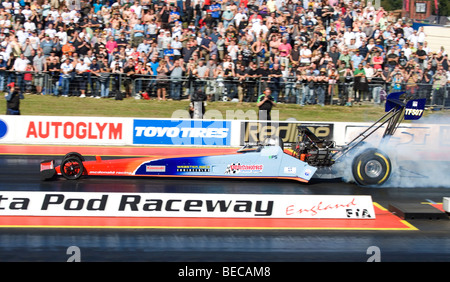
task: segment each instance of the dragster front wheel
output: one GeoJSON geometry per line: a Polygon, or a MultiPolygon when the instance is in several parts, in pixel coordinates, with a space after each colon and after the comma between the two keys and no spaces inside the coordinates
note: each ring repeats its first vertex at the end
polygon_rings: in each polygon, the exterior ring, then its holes
{"type": "Polygon", "coordinates": [[[388,156],[384,153],[379,150],[375,149],[370,149],[363,152],[354,159],[352,165],[352,170],[353,176],[355,180],[358,184],[363,186],[376,185],[381,185],[386,182],[389,178],[392,169],[390,160],[388,156]]]}
{"type": "Polygon", "coordinates": [[[84,167],[81,159],[77,157],[70,157],[63,160],[60,166],[61,174],[63,177],[69,180],[75,180],[79,179],[82,175],[84,171],[84,167]]]}

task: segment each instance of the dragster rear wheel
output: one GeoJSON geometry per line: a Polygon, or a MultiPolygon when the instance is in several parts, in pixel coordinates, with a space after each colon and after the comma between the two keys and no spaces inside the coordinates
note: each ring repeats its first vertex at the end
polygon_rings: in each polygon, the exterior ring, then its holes
{"type": "Polygon", "coordinates": [[[364,151],[353,160],[352,167],[352,171],[354,179],[358,184],[363,186],[376,185],[381,185],[387,181],[391,173],[392,169],[391,163],[389,158],[386,154],[379,150],[375,149],[369,149],[364,151]]]}
{"type": "Polygon", "coordinates": [[[69,180],[75,180],[79,179],[82,175],[84,171],[84,167],[81,159],[77,157],[70,157],[63,160],[60,166],[61,174],[63,177],[69,180]]]}

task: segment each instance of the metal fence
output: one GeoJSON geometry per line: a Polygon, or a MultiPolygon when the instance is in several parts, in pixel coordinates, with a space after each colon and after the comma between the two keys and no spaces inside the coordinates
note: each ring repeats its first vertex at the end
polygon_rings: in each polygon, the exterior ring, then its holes
{"type": "Polygon", "coordinates": [[[193,94],[201,90],[210,101],[231,101],[256,102],[258,97],[266,88],[270,88],[272,95],[277,102],[305,105],[309,104],[338,105],[345,105],[350,101],[351,103],[370,102],[377,104],[383,103],[386,93],[403,91],[415,98],[427,98],[426,105],[445,108],[450,108],[450,101],[449,96],[450,87],[448,83],[445,88],[433,89],[432,84],[409,84],[405,83],[397,84],[383,82],[375,83],[369,83],[364,87],[357,87],[353,81],[342,83],[338,81],[323,82],[316,82],[305,80],[299,80],[295,77],[287,77],[276,79],[268,77],[239,79],[238,77],[224,77],[199,79],[194,77],[165,78],[143,75],[129,77],[122,73],[101,73],[97,76],[87,72],[83,74],[72,74],[64,76],[59,73],[43,72],[44,73],[0,71],[0,91],[5,91],[7,83],[15,82],[24,93],[34,93],[48,95],[109,98],[133,97],[138,98],[146,97],[177,100],[189,98],[193,94]]]}

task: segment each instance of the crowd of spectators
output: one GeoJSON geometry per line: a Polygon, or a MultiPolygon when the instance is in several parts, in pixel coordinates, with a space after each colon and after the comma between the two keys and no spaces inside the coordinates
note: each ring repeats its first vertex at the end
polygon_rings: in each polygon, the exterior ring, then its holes
{"type": "Polygon", "coordinates": [[[124,88],[126,98],[137,92],[146,97],[152,93],[159,99],[180,99],[185,91],[204,90],[208,100],[236,100],[254,103],[263,90],[269,87],[276,102],[294,102],[301,105],[329,103],[331,95],[338,97],[341,106],[365,100],[381,103],[384,91],[404,89],[412,95],[425,96],[434,104],[443,104],[449,72],[449,62],[446,50],[429,50],[423,29],[414,30],[410,22],[398,19],[381,7],[377,9],[369,2],[329,0],[237,0],[142,0],[138,1],[86,0],[32,0],[5,0],[0,7],[0,91],[11,81],[18,83],[22,91],[68,96],[75,95],[82,97],[114,97],[124,88]],[[43,89],[49,76],[53,89],[43,89]]]}

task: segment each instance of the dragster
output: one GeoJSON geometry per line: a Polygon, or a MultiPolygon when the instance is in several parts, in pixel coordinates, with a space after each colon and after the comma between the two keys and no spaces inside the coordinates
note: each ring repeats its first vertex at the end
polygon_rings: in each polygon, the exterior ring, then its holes
{"type": "Polygon", "coordinates": [[[248,144],[231,154],[200,156],[183,156],[168,158],[129,158],[106,160],[97,155],[94,160],[87,161],[80,153],[72,152],[66,154],[60,164],[56,165],[55,160],[42,161],[40,165],[41,180],[50,180],[60,175],[69,180],[77,180],[84,176],[119,176],[152,177],[208,178],[265,179],[288,179],[308,183],[318,170],[329,169],[346,159],[351,159],[351,169],[354,180],[360,185],[364,186],[381,185],[387,181],[392,171],[391,161],[388,155],[377,148],[367,148],[361,149],[365,139],[384,126],[385,130],[381,142],[389,142],[389,137],[393,135],[403,119],[410,120],[418,119],[423,115],[426,99],[408,99],[406,92],[396,92],[388,95],[385,107],[386,113],[363,132],[347,144],[340,146],[336,145],[334,141],[320,139],[309,130],[307,124],[298,125],[297,142],[289,149],[284,149],[282,139],[274,136],[256,144],[248,144]]]}

